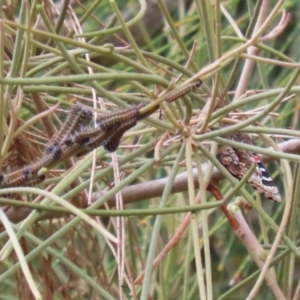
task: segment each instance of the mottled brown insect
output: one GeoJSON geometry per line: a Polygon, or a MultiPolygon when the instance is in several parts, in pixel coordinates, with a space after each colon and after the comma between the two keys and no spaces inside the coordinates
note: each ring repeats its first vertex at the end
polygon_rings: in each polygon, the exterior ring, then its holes
{"type": "Polygon", "coordinates": [[[167,102],[169,103],[174,101],[181,97],[185,96],[187,94],[193,90],[201,86],[202,85],[202,81],[199,79],[194,81],[180,89],[171,93],[167,98],[166,101],[167,102]]]}
{"type": "Polygon", "coordinates": [[[111,134],[103,141],[102,145],[107,151],[112,152],[116,151],[120,143],[120,141],[124,133],[128,130],[136,125],[137,121],[136,119],[128,119],[128,120],[124,122],[118,126],[111,129],[111,134]]]}
{"type": "MultiPolygon", "coordinates": [[[[249,152],[243,149],[234,148],[230,146],[224,145],[218,145],[217,156],[219,160],[227,169],[231,174],[239,179],[242,179],[253,164],[257,167],[248,180],[248,183],[260,193],[271,200],[277,202],[281,202],[281,197],[278,189],[264,166],[260,161],[256,153],[249,152]]],[[[233,134],[228,134],[224,136],[224,138],[243,143],[253,145],[252,139],[246,134],[237,133],[233,134]]]]}
{"type": "Polygon", "coordinates": [[[127,108],[104,114],[103,114],[98,117],[96,122],[97,126],[105,130],[107,129],[114,128],[117,126],[119,126],[123,123],[128,121],[130,119],[134,119],[136,123],[140,118],[140,114],[139,109],[135,106],[133,107],[127,108]]]}
{"type": "MultiPolygon", "coordinates": [[[[15,171],[5,174],[0,172],[0,188],[24,185],[31,185],[43,181],[45,177],[44,172],[40,172],[43,168],[47,169],[51,168],[60,162],[68,158],[85,154],[102,145],[108,151],[113,152],[119,147],[120,141],[124,133],[131,128],[135,126],[138,121],[147,117],[156,110],[158,106],[147,112],[142,115],[139,110],[147,105],[144,103],[136,106],[103,114],[98,117],[96,122],[97,126],[95,129],[90,123],[92,119],[92,111],[79,104],[72,106],[67,118],[60,131],[52,137],[46,147],[42,157],[32,164],[24,166],[15,171]]],[[[183,96],[192,90],[198,87],[203,83],[199,80],[196,80],[168,96],[165,102],[171,102],[183,96]]]]}

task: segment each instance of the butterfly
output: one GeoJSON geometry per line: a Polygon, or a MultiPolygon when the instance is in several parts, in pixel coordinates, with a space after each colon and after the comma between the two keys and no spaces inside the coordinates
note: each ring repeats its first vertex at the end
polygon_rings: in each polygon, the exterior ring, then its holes
{"type": "MultiPolygon", "coordinates": [[[[266,197],[273,201],[277,202],[281,202],[281,196],[278,189],[273,180],[269,174],[265,166],[261,162],[257,154],[248,151],[244,149],[240,149],[225,145],[219,145],[217,151],[217,158],[230,173],[238,179],[242,179],[253,164],[257,165],[255,169],[251,175],[248,180],[249,185],[251,186],[266,197]]],[[[223,137],[230,140],[236,141],[247,144],[253,145],[252,139],[249,135],[245,134],[237,133],[224,135],[223,137]]]]}

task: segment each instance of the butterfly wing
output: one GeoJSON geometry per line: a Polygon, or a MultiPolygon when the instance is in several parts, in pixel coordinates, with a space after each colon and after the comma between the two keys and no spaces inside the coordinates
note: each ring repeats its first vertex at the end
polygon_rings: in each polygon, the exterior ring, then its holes
{"type": "MultiPolygon", "coordinates": [[[[281,202],[281,197],[279,191],[264,165],[260,161],[258,157],[255,153],[249,152],[243,149],[239,149],[235,148],[225,145],[219,145],[217,152],[217,157],[219,160],[227,169],[231,174],[241,180],[246,174],[253,164],[255,164],[256,168],[248,180],[249,184],[260,193],[271,200],[277,202],[281,202]]],[[[231,134],[224,136],[225,138],[244,143],[252,145],[253,144],[251,139],[248,135],[244,134],[231,134]]]]}

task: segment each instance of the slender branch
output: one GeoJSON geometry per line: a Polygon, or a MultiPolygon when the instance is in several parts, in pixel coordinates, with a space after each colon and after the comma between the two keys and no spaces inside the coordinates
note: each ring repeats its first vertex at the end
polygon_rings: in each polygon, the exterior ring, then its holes
{"type": "MultiPolygon", "coordinates": [[[[161,178],[163,179],[154,180],[149,182],[132,185],[125,187],[122,191],[122,197],[125,205],[126,204],[137,202],[161,196],[167,182],[168,178],[161,178]]],[[[18,222],[24,219],[31,211],[31,209],[10,207],[6,212],[9,219],[13,222],[18,222]]],[[[187,172],[182,172],[176,176],[171,192],[172,193],[177,193],[187,191],[187,172]]],[[[278,145],[283,152],[287,153],[300,154],[300,139],[292,139],[278,145]]],[[[214,168],[212,173],[211,182],[218,182],[224,178],[218,169],[214,168]]],[[[259,157],[263,163],[273,162],[274,158],[263,155],[259,157]]],[[[194,169],[194,182],[195,188],[199,188],[198,183],[198,177],[196,169],[194,169]]],[[[110,207],[114,207],[115,203],[115,198],[114,196],[108,199],[107,203],[110,207]]],[[[49,213],[42,218],[53,218],[61,215],[57,213],[49,213]]],[[[92,195],[92,201],[94,201],[101,196],[98,192],[92,195]]],[[[203,163],[202,167],[204,174],[209,164],[204,164],[203,163]]]]}
{"type": "MultiPolygon", "coordinates": [[[[125,204],[141,201],[156,197],[160,197],[162,193],[168,178],[161,178],[163,179],[154,180],[149,182],[133,185],[127,187],[122,190],[122,196],[125,204]]],[[[291,140],[281,143],[278,145],[283,152],[287,153],[300,154],[300,139],[291,139],[291,140]]],[[[187,172],[183,172],[176,176],[172,189],[172,193],[177,193],[182,192],[187,190],[187,172]]],[[[217,168],[214,168],[213,173],[211,178],[211,182],[218,182],[224,178],[217,168]]],[[[274,158],[265,155],[261,155],[260,160],[264,163],[268,163],[274,161],[274,158]]],[[[199,188],[198,183],[198,177],[196,169],[194,169],[194,180],[195,188],[199,188]]],[[[108,201],[109,206],[114,206],[115,200],[112,196],[108,201]]],[[[205,173],[208,166],[207,164],[203,164],[202,167],[203,172],[205,173]]],[[[94,199],[98,199],[100,195],[96,192],[93,196],[94,199]]]]}

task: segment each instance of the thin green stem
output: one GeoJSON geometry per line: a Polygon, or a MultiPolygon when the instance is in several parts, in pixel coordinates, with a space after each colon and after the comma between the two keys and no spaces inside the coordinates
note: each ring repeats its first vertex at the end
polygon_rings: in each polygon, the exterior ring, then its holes
{"type": "MultiPolygon", "coordinates": [[[[210,246],[210,241],[208,219],[208,214],[206,210],[201,211],[201,217],[203,232],[204,251],[205,261],[205,279],[207,294],[207,300],[213,300],[213,291],[212,276],[210,246]]],[[[201,203],[207,203],[206,188],[204,179],[204,175],[202,171],[202,160],[198,152],[194,151],[196,165],[197,169],[199,185],[200,189],[200,195],[201,203]]]]}
{"type": "MultiPolygon", "coordinates": [[[[278,226],[274,221],[257,203],[245,189],[240,189],[240,193],[251,205],[260,215],[263,219],[270,227],[273,231],[277,233],[278,229],[278,226]]],[[[217,167],[227,180],[234,186],[237,184],[237,179],[232,176],[224,166],[220,163],[216,157],[212,157],[209,152],[205,147],[200,144],[198,146],[205,156],[211,160],[213,164],[217,167]]],[[[296,256],[296,257],[300,257],[300,252],[296,246],[293,241],[290,240],[288,236],[284,235],[283,238],[284,241],[288,247],[296,256]]]]}
{"type": "MultiPolygon", "coordinates": [[[[204,271],[200,255],[201,251],[200,250],[199,242],[198,227],[196,215],[192,213],[192,219],[191,223],[193,240],[194,252],[195,259],[196,263],[197,275],[199,294],[200,299],[205,300],[207,299],[205,282],[204,277],[204,271]]],[[[186,160],[188,179],[188,189],[189,201],[191,205],[195,205],[195,191],[193,175],[192,158],[193,153],[192,148],[192,139],[190,135],[186,142],[186,160]]]]}
{"type": "MultiPolygon", "coordinates": [[[[127,209],[123,211],[119,211],[106,209],[80,209],[80,211],[90,216],[109,217],[128,216],[126,217],[135,216],[148,216],[165,215],[178,213],[193,212],[214,208],[221,206],[225,202],[221,201],[222,202],[214,202],[210,203],[198,204],[191,206],[166,207],[162,208],[136,209],[127,209]]],[[[27,202],[3,198],[0,198],[0,204],[5,205],[9,205],[13,207],[22,208],[27,208],[41,212],[52,212],[60,214],[73,215],[77,215],[76,213],[67,208],[64,208],[60,206],[47,205],[27,202]]],[[[16,193],[19,191],[13,188],[5,189],[6,193],[16,193]]],[[[22,190],[22,193],[26,193],[28,190],[22,190]]]]}
{"type": "MultiPolygon", "coordinates": [[[[110,3],[113,10],[116,15],[117,18],[121,25],[122,29],[128,40],[135,54],[138,59],[143,65],[144,67],[149,68],[149,66],[146,60],[143,56],[139,48],[126,23],[123,19],[122,15],[116,4],[114,0],[110,0],[110,3]]],[[[145,13],[146,5],[146,1],[144,0],[140,0],[141,6],[141,12],[142,10],[144,14],[145,13]]],[[[141,17],[142,18],[143,14],[141,17]]]]}
{"type": "MultiPolygon", "coordinates": [[[[151,238],[149,248],[146,264],[145,272],[140,299],[147,300],[150,287],[151,287],[151,275],[153,267],[152,266],[156,251],[157,243],[161,227],[162,221],[162,217],[157,215],[155,221],[151,238]]],[[[168,181],[166,185],[160,202],[159,207],[165,209],[166,204],[172,189],[175,178],[178,172],[180,162],[183,158],[184,153],[185,145],[183,144],[179,152],[176,160],[169,176],[168,181]]]]}

